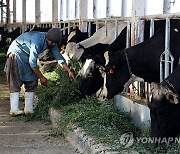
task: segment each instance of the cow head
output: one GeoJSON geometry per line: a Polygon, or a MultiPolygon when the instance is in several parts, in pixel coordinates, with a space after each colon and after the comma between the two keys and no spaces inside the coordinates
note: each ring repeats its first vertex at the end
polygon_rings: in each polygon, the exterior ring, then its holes
{"type": "Polygon", "coordinates": [[[72,42],[74,42],[70,40],[74,37],[73,36],[77,35],[76,34],[76,31],[75,30],[71,32],[68,36],[67,43],[72,42]]]}
{"type": "Polygon", "coordinates": [[[179,102],[179,95],[171,90],[169,86],[166,83],[165,85],[165,80],[163,83],[159,84],[155,83],[151,83],[151,87],[152,95],[153,96],[152,99],[154,102],[155,100],[157,105],[158,102],[162,102],[163,99],[167,99],[167,101],[171,102],[169,103],[178,104],[179,102]]]}
{"type": "Polygon", "coordinates": [[[98,91],[98,88],[99,90],[101,86],[102,88],[103,83],[103,79],[96,64],[95,63],[92,59],[86,59],[86,61],[83,67],[80,72],[80,73],[82,77],[80,84],[79,91],[80,89],[81,97],[83,97],[94,94],[98,91]]]}
{"type": "Polygon", "coordinates": [[[152,94],[152,98],[150,102],[148,104],[149,109],[150,107],[151,125],[151,129],[153,138],[154,137],[161,137],[162,140],[165,137],[174,137],[179,133],[180,127],[179,120],[180,114],[179,109],[180,111],[180,102],[179,104],[175,104],[175,102],[171,103],[172,102],[168,100],[172,100],[170,94],[166,95],[167,91],[167,87],[163,86],[160,84],[155,83],[151,83],[152,94]]]}
{"type": "Polygon", "coordinates": [[[70,59],[79,60],[84,51],[84,49],[83,48],[79,48],[79,45],[73,42],[69,42],[66,47],[65,52],[65,54],[69,56],[70,59]]]}
{"type": "Polygon", "coordinates": [[[108,52],[105,52],[104,56],[106,60],[105,71],[106,73],[104,79],[104,92],[106,96],[105,97],[109,99],[113,98],[115,95],[123,91],[125,83],[129,80],[130,76],[127,63],[125,58],[124,51],[119,51],[115,53],[110,54],[112,53],[108,52]]]}

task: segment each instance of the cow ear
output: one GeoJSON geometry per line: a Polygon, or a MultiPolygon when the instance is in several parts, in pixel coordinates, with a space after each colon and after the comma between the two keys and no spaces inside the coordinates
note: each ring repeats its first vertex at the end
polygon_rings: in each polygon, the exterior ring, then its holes
{"type": "Polygon", "coordinates": [[[150,85],[151,87],[151,91],[153,91],[155,89],[159,88],[159,84],[154,82],[153,81],[150,85]]]}
{"type": "Polygon", "coordinates": [[[155,82],[151,83],[151,91],[153,98],[158,99],[160,99],[162,96],[162,90],[159,84],[157,83],[153,83],[155,82]]]}
{"type": "Polygon", "coordinates": [[[85,49],[80,43],[77,43],[76,46],[77,49],[81,49],[79,48],[85,49]]]}
{"type": "Polygon", "coordinates": [[[179,96],[171,91],[172,92],[167,92],[166,97],[170,102],[174,104],[178,104],[179,102],[179,96]]]}
{"type": "Polygon", "coordinates": [[[108,58],[109,58],[109,52],[107,50],[104,54],[105,59],[108,58]]]}

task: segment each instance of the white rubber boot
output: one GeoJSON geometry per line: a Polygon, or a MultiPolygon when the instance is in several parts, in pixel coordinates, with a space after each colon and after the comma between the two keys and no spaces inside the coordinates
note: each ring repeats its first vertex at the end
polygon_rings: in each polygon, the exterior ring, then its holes
{"type": "Polygon", "coordinates": [[[14,92],[16,93],[10,93],[10,105],[11,109],[10,110],[10,115],[15,116],[19,115],[24,114],[24,111],[19,109],[19,92],[14,92]]]}
{"type": "Polygon", "coordinates": [[[25,114],[28,114],[26,115],[31,114],[33,113],[34,96],[34,92],[25,92],[25,106],[24,110],[25,114]]]}

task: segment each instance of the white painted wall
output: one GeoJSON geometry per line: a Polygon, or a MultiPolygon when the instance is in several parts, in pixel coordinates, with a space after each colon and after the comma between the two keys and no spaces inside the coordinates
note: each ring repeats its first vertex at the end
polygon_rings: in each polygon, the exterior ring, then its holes
{"type": "Polygon", "coordinates": [[[76,11],[75,16],[76,14],[75,19],[79,19],[79,9],[80,11],[79,6],[80,0],[76,0],[75,3],[75,8],[76,6],[75,13],[76,11]]]}
{"type": "MultiPolygon", "coordinates": [[[[84,19],[102,18],[111,17],[113,16],[116,17],[130,17],[132,14],[132,2],[135,0],[58,0],[58,20],[70,20],[79,19],[81,14],[81,16],[84,19]],[[82,4],[81,9],[80,6],[80,1],[82,4]]],[[[180,13],[180,0],[143,0],[143,3],[145,3],[145,15],[155,15],[165,13],[180,13]]],[[[35,1],[40,1],[41,7],[40,6],[41,18],[41,22],[51,22],[52,20],[52,0],[27,0],[26,16],[27,22],[35,22],[35,1]]],[[[16,8],[16,18],[17,22],[22,22],[22,0],[16,0],[17,7],[16,8]]],[[[10,10],[12,13],[13,9],[13,1],[16,1],[14,0],[10,0],[10,10]]],[[[5,14],[3,14],[3,20],[5,20],[5,14]]],[[[13,18],[11,14],[11,23],[13,19],[13,18]]],[[[7,1],[3,0],[4,4],[5,3],[7,1]]],[[[6,12],[5,8],[2,9],[6,12]]]]}
{"type": "Polygon", "coordinates": [[[26,0],[26,21],[29,22],[35,22],[35,0],[26,0]]]}
{"type": "Polygon", "coordinates": [[[130,17],[132,14],[132,0],[122,0],[122,17],[130,17]]]}
{"type": "Polygon", "coordinates": [[[40,4],[41,16],[41,22],[51,22],[52,20],[52,0],[40,0],[40,4]]]}
{"type": "Polygon", "coordinates": [[[70,20],[74,20],[75,18],[75,0],[67,0],[67,7],[68,5],[66,12],[67,10],[67,19],[70,20]]]}
{"type": "Polygon", "coordinates": [[[108,17],[118,17],[122,16],[122,0],[117,0],[119,1],[115,0],[117,1],[113,0],[107,0],[107,9],[108,7],[107,11],[108,9],[107,16],[108,17]]]}
{"type": "Polygon", "coordinates": [[[146,0],[146,13],[144,14],[148,15],[152,15],[161,14],[163,13],[163,0],[146,0]]]}
{"type": "Polygon", "coordinates": [[[10,21],[13,21],[13,1],[10,1],[10,21]]]}
{"type": "Polygon", "coordinates": [[[106,12],[107,4],[105,0],[94,0],[94,13],[93,17],[96,18],[105,18],[106,16],[106,12]]]}
{"type": "Polygon", "coordinates": [[[164,11],[163,9],[164,13],[175,13],[180,12],[180,0],[164,0],[164,11]]]}
{"type": "Polygon", "coordinates": [[[22,0],[16,0],[16,18],[17,22],[22,22],[22,0]]]}
{"type": "Polygon", "coordinates": [[[87,16],[89,19],[93,19],[93,0],[88,0],[87,2],[88,8],[87,12],[87,16]]]}

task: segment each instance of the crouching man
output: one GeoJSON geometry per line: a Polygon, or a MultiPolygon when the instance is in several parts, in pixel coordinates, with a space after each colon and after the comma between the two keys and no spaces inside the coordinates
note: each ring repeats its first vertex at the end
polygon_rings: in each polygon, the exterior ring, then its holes
{"type": "Polygon", "coordinates": [[[61,30],[58,28],[53,28],[46,32],[40,32],[34,31],[28,32],[21,34],[18,38],[13,41],[8,50],[7,54],[7,58],[5,72],[6,70],[7,79],[10,91],[10,115],[14,116],[24,114],[33,114],[34,94],[38,84],[38,78],[40,81],[41,85],[46,86],[48,82],[39,69],[37,62],[38,55],[44,51],[45,49],[49,49],[50,50],[57,61],[68,73],[71,80],[74,80],[75,78],[73,73],[67,65],[64,58],[61,55],[57,46],[61,41],[62,37],[61,30]],[[19,107],[19,98],[21,87],[23,84],[25,88],[25,105],[24,110],[20,110],[19,107]]]}

